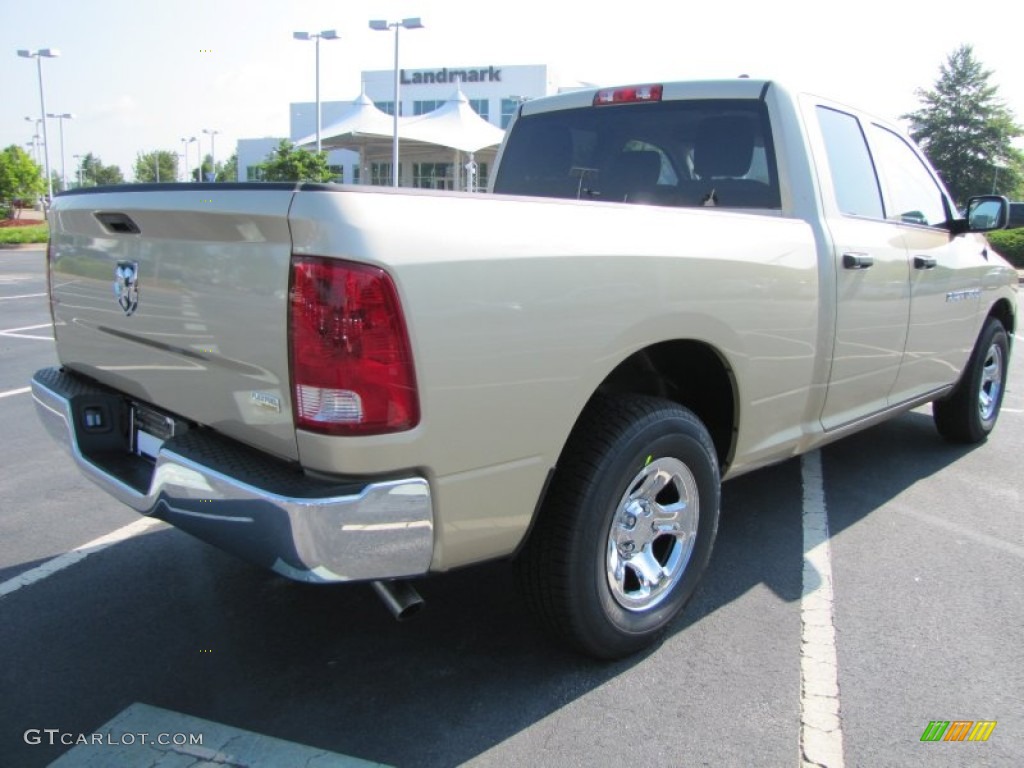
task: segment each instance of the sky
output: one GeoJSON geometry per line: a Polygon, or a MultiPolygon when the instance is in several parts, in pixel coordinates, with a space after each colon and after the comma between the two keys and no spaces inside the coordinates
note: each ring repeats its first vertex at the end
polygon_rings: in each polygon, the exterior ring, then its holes
{"type": "MultiPolygon", "coordinates": [[[[238,139],[288,135],[289,103],[314,100],[314,43],[294,41],[291,32],[335,29],[342,39],[321,42],[321,101],[351,101],[360,93],[360,71],[393,68],[393,35],[370,31],[367,20],[420,16],[426,28],[401,34],[400,67],[411,69],[447,66],[549,64],[561,79],[605,85],[746,75],[775,79],[893,119],[920,106],[914,91],[934,86],[942,63],[960,44],[971,44],[1007,107],[1024,123],[1024,83],[1019,26],[1006,17],[1013,3],[991,3],[984,14],[959,1],[937,0],[924,5],[893,0],[868,0],[839,4],[793,0],[736,0],[696,3],[637,0],[621,3],[569,0],[291,0],[0,0],[0,147],[29,144],[40,112],[37,62],[16,56],[17,49],[57,48],[61,56],[42,60],[46,112],[75,114],[64,122],[64,154],[69,179],[74,176],[75,154],[94,153],[106,164],[119,164],[128,180],[137,154],[158,149],[182,151],[181,137],[200,136],[204,155],[210,152],[210,137],[201,130],[216,130],[216,159],[227,159],[238,139]]],[[[58,120],[48,123],[51,169],[61,171],[58,120]]]]}

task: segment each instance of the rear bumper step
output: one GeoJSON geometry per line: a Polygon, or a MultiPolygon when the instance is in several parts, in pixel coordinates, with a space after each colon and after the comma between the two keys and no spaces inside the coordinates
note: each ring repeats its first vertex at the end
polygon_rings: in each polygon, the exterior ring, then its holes
{"type": "Polygon", "coordinates": [[[199,427],[170,438],[160,446],[154,461],[130,452],[127,419],[128,403],[122,395],[61,369],[51,368],[38,371],[31,382],[38,415],[52,436],[69,452],[84,474],[114,497],[144,515],[164,520],[207,542],[298,581],[319,583],[400,578],[427,573],[433,553],[433,518],[429,483],[421,476],[375,482],[333,482],[305,476],[300,469],[199,427]]]}

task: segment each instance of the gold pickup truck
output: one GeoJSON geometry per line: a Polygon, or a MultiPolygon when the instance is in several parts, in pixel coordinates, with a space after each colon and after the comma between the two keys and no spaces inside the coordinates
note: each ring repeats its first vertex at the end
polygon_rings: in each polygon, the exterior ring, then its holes
{"type": "Polygon", "coordinates": [[[193,184],[102,188],[59,195],[53,204],[48,258],[51,303],[60,368],[38,371],[31,385],[41,418],[89,478],[132,507],[295,580],[320,583],[370,581],[398,616],[419,605],[408,579],[498,558],[515,558],[525,593],[544,625],[573,647],[602,658],[622,657],[652,643],[683,608],[709,559],[719,517],[720,481],[801,453],[930,401],[939,433],[954,441],[983,442],[998,418],[1017,313],[1017,275],[979,234],[1006,224],[1008,205],[1000,196],[971,198],[962,217],[923,155],[895,126],[860,111],[768,81],[740,79],[585,90],[523,103],[510,126],[486,195],[307,184],[193,184]]]}

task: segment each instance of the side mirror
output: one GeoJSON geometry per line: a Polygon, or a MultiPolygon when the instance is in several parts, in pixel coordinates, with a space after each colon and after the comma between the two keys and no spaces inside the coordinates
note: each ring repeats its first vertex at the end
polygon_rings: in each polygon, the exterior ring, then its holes
{"type": "Polygon", "coordinates": [[[969,198],[965,213],[965,219],[961,220],[959,228],[960,232],[986,232],[1004,228],[1008,222],[1009,214],[1009,202],[1005,197],[997,195],[983,195],[969,198]]]}

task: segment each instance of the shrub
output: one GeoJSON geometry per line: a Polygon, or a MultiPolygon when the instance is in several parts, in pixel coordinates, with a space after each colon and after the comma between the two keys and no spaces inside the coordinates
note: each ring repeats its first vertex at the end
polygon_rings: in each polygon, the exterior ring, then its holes
{"type": "Polygon", "coordinates": [[[13,244],[46,243],[48,239],[48,225],[45,223],[27,226],[9,227],[0,228],[0,245],[5,244],[13,244]]]}
{"type": "Polygon", "coordinates": [[[1002,230],[989,233],[987,237],[992,247],[1018,269],[1024,269],[1024,227],[1010,230],[1002,230]]]}

